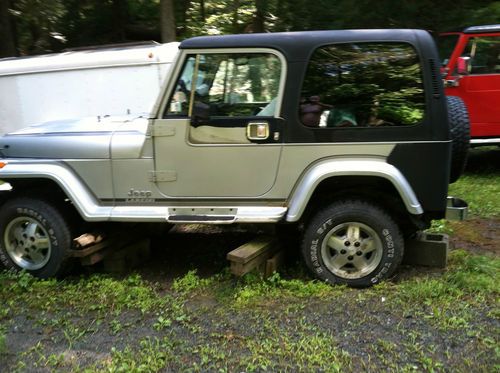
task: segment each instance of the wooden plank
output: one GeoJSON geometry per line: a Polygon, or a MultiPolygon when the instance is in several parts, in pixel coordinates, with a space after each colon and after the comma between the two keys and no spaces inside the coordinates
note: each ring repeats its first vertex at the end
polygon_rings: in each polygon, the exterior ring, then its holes
{"type": "Polygon", "coordinates": [[[80,260],[82,265],[84,266],[88,266],[93,265],[103,260],[106,256],[110,254],[113,250],[111,247],[106,247],[108,248],[93,253],[84,257],[83,256],[80,260]]]}
{"type": "Polygon", "coordinates": [[[81,235],[73,240],[75,244],[75,245],[78,249],[88,247],[88,246],[96,244],[104,240],[106,236],[101,232],[94,232],[92,233],[85,233],[81,235]]]}
{"type": "Polygon", "coordinates": [[[109,255],[104,258],[104,269],[108,272],[120,273],[129,271],[132,268],[136,267],[150,258],[150,238],[143,238],[128,243],[123,247],[118,250],[114,251],[109,255]]]}
{"type": "Polygon", "coordinates": [[[130,237],[121,236],[123,237],[113,236],[114,237],[109,237],[105,240],[97,244],[82,250],[76,250],[71,254],[75,257],[80,258],[82,265],[86,266],[95,264],[103,260],[108,254],[119,249],[131,241],[130,237]]]}
{"type": "Polygon", "coordinates": [[[113,244],[114,241],[111,239],[107,239],[107,240],[100,242],[96,244],[80,250],[71,250],[71,255],[72,257],[81,258],[91,255],[94,253],[102,250],[113,244]]]}
{"type": "Polygon", "coordinates": [[[266,261],[273,256],[280,248],[278,242],[271,238],[265,237],[260,237],[248,243],[233,251],[239,250],[236,255],[229,255],[227,256],[231,263],[230,267],[231,273],[237,276],[242,276],[257,268],[260,272],[265,273],[266,267],[266,261]],[[236,261],[230,259],[236,257],[236,261]]]}
{"type": "Polygon", "coordinates": [[[276,254],[266,261],[266,266],[264,275],[266,279],[267,278],[271,276],[282,266],[284,262],[285,254],[284,250],[279,250],[276,254]]]}
{"type": "Polygon", "coordinates": [[[245,264],[249,262],[253,259],[265,252],[270,247],[275,244],[273,237],[265,236],[260,236],[249,242],[228,253],[227,255],[227,259],[232,262],[245,264]]]}

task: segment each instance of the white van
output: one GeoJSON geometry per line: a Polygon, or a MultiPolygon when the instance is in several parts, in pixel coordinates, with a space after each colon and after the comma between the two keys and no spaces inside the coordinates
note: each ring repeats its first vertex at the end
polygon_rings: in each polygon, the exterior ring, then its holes
{"type": "Polygon", "coordinates": [[[31,57],[9,58],[0,60],[0,134],[11,132],[35,124],[55,120],[78,118],[93,116],[120,115],[149,113],[153,107],[173,61],[178,51],[178,43],[159,44],[154,42],[132,45],[120,45],[101,48],[78,50],[61,53],[31,57]]]}

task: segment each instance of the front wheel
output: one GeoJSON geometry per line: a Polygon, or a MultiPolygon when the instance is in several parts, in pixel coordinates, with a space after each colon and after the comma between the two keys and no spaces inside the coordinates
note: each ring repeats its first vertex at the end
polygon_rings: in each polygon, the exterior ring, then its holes
{"type": "Polygon", "coordinates": [[[55,276],[65,272],[65,266],[69,260],[69,251],[71,247],[71,237],[70,230],[61,213],[51,205],[44,201],[30,198],[16,198],[5,203],[0,209],[0,260],[7,269],[24,270],[37,277],[46,278],[55,276]]]}
{"type": "Polygon", "coordinates": [[[354,287],[365,287],[370,286],[392,275],[402,259],[404,250],[404,241],[398,226],[388,214],[378,207],[369,203],[361,201],[341,201],[332,204],[317,214],[306,227],[302,247],[302,254],[309,269],[320,279],[330,283],[345,284],[354,287]]]}

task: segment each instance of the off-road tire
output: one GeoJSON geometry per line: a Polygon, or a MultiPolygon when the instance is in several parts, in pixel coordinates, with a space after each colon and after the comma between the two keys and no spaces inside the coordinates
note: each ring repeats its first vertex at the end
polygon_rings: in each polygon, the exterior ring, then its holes
{"type": "Polygon", "coordinates": [[[72,243],[70,229],[63,216],[57,209],[50,204],[42,200],[23,197],[19,197],[6,202],[0,209],[0,260],[6,268],[18,271],[25,270],[34,276],[41,278],[48,278],[64,274],[68,269],[71,260],[69,256],[72,243]],[[28,243],[30,239],[34,245],[30,248],[28,243]],[[31,250],[35,250],[36,254],[31,255],[31,250]]]}
{"type": "Polygon", "coordinates": [[[336,201],[318,213],[306,226],[302,246],[302,252],[306,265],[317,278],[332,284],[346,284],[352,287],[367,287],[391,276],[402,261],[404,250],[404,241],[399,227],[389,215],[379,207],[367,202],[359,200],[336,201]],[[338,265],[344,261],[346,265],[338,265]]]}
{"type": "Polygon", "coordinates": [[[447,99],[448,114],[452,143],[452,148],[450,174],[450,183],[453,183],[459,179],[465,168],[468,155],[470,140],[470,125],[469,116],[465,105],[461,98],[454,96],[448,96],[447,99]]]}

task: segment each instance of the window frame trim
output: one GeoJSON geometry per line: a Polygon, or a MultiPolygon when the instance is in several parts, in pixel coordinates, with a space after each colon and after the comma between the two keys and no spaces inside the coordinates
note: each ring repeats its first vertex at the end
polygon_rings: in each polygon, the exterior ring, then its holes
{"type": "Polygon", "coordinates": [[[170,116],[166,115],[169,103],[173,95],[179,79],[182,73],[187,60],[191,56],[198,56],[202,54],[235,54],[239,53],[243,54],[270,54],[275,56],[279,59],[281,66],[280,81],[278,87],[278,92],[276,105],[273,117],[278,119],[280,116],[285,89],[288,67],[286,58],[280,51],[270,48],[256,48],[250,47],[248,48],[225,48],[203,49],[187,49],[181,50],[177,60],[174,62],[175,68],[172,72],[165,87],[164,94],[160,105],[157,117],[159,119],[184,119],[191,120],[191,116],[170,116]]]}

